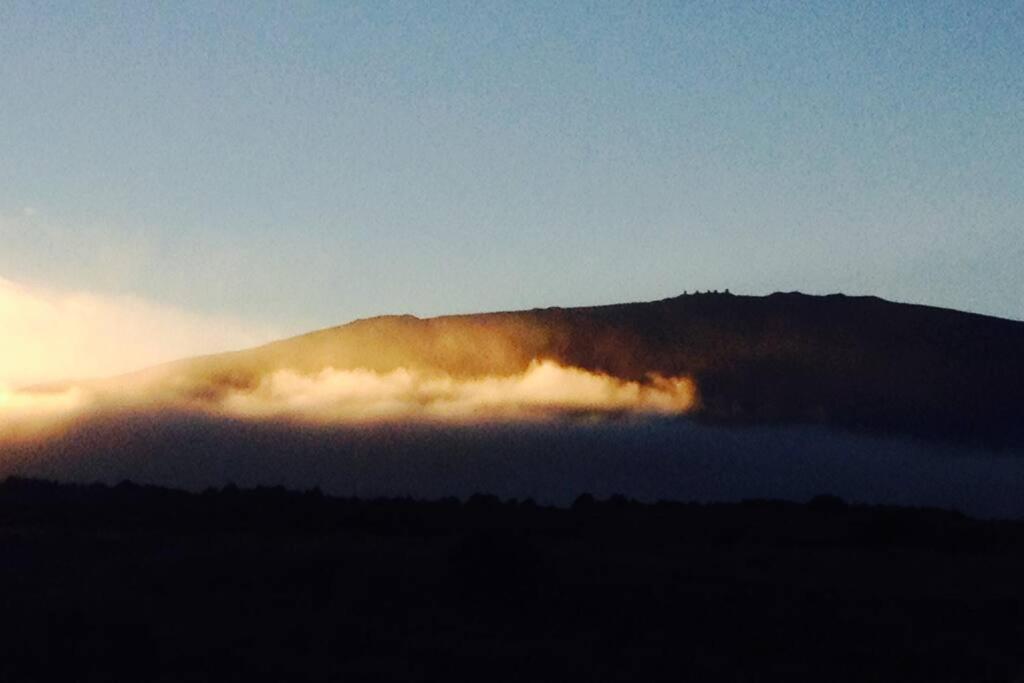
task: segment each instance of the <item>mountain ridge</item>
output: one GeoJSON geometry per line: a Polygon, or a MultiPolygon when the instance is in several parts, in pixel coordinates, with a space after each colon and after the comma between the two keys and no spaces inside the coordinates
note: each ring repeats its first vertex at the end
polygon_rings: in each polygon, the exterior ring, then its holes
{"type": "Polygon", "coordinates": [[[306,376],[328,368],[386,373],[402,368],[464,379],[522,374],[538,358],[632,382],[647,382],[653,376],[693,378],[700,396],[693,418],[723,424],[814,423],[856,430],[1016,447],[1024,444],[1024,322],[930,306],[892,302],[875,296],[813,295],[782,291],[765,296],[733,295],[729,291],[685,294],[653,301],[582,307],[554,307],[421,318],[407,314],[365,318],[247,349],[180,360],[121,378],[164,373],[194,396],[207,397],[234,390],[254,390],[267,375],[284,369],[306,376]]]}

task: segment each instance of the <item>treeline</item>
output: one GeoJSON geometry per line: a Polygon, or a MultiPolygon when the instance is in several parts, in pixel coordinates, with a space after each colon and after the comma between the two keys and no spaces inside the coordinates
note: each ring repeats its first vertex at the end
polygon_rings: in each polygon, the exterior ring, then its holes
{"type": "Polygon", "coordinates": [[[670,541],[688,544],[740,544],[744,543],[854,546],[900,546],[954,552],[981,552],[1024,548],[1024,522],[974,520],[957,511],[890,506],[852,505],[832,495],[821,495],[805,503],[776,500],[749,500],[733,503],[639,502],[617,494],[601,501],[584,492],[569,508],[539,505],[533,500],[504,499],[481,493],[465,499],[416,500],[409,498],[365,499],[324,495],[320,490],[290,491],[281,486],[241,489],[232,484],[195,493],[125,481],[117,485],[61,483],[12,476],[0,485],[0,525],[28,524],[71,528],[115,528],[125,534],[244,532],[264,534],[318,534],[353,531],[384,535],[430,536],[459,535],[477,532],[509,532],[521,536],[536,535],[602,536],[624,534],[635,540],[670,541]]]}
{"type": "Polygon", "coordinates": [[[157,681],[303,681],[788,680],[1017,681],[1024,670],[1020,654],[1024,636],[1024,523],[975,520],[950,511],[852,505],[827,495],[805,503],[758,501],[719,504],[641,503],[617,496],[602,501],[583,494],[568,509],[478,495],[465,500],[361,500],[274,488],[221,488],[195,493],[124,483],[116,486],[63,484],[12,477],[0,486],[0,680],[157,681]]]}

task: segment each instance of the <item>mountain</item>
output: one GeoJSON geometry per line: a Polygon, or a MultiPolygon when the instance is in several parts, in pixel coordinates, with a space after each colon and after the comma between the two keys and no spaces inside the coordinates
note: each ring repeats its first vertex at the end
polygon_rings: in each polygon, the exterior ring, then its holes
{"type": "Polygon", "coordinates": [[[419,318],[411,316],[385,316],[357,321],[248,350],[184,360],[151,371],[196,397],[208,398],[256,388],[269,373],[286,369],[302,374],[358,368],[384,373],[402,368],[463,378],[510,375],[524,372],[535,359],[544,359],[629,381],[646,382],[653,376],[692,378],[700,395],[691,415],[698,420],[723,424],[776,423],[811,423],[872,432],[1015,447],[1024,444],[1024,323],[934,307],[896,303],[872,297],[778,293],[762,297],[702,292],[646,303],[419,318]]]}

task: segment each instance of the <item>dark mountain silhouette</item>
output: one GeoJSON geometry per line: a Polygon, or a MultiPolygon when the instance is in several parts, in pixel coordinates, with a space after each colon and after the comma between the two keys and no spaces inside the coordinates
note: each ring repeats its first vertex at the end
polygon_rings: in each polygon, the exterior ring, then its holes
{"type": "Polygon", "coordinates": [[[330,366],[336,369],[361,368],[383,372],[405,367],[469,377],[523,372],[534,358],[548,359],[629,380],[644,380],[651,373],[694,378],[700,398],[694,417],[717,423],[812,423],[889,434],[902,434],[1013,447],[1024,445],[1024,323],[952,310],[890,302],[875,297],[827,296],[781,293],[760,297],[707,292],[645,303],[436,317],[390,316],[366,319],[244,351],[187,360],[164,367],[177,383],[199,398],[256,386],[269,371],[286,368],[309,374],[330,366]]]}
{"type": "Polygon", "coordinates": [[[698,294],[648,303],[418,319],[410,316],[373,318],[235,353],[195,358],[100,382],[92,410],[38,439],[0,445],[0,471],[92,482],[126,478],[192,488],[196,493],[127,484],[63,485],[15,477],[0,485],[0,680],[1022,680],[1024,522],[974,520],[956,511],[849,503],[821,494],[807,504],[756,499],[739,503],[663,502],[765,497],[808,500],[807,491],[842,495],[846,500],[953,506],[964,500],[985,516],[1020,518],[1024,458],[994,456],[988,448],[846,433],[834,428],[1004,446],[1017,455],[1024,444],[1024,323],[866,297],[698,294]],[[515,375],[542,358],[632,381],[649,382],[651,375],[692,377],[700,398],[690,419],[356,424],[250,419],[201,407],[259,393],[263,382],[278,369],[313,375],[326,368],[389,372],[400,367],[461,378],[515,375]],[[300,494],[267,483],[317,488],[300,494]],[[127,400],[134,386],[151,403],[127,400]]]}

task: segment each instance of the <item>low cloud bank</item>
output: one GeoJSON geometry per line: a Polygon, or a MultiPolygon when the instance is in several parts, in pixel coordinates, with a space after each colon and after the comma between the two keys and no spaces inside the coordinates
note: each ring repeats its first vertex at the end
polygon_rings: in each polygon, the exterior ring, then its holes
{"type": "Polygon", "coordinates": [[[229,415],[245,417],[279,417],[315,421],[357,421],[396,417],[437,419],[516,418],[544,417],[567,412],[621,412],[663,415],[685,413],[692,408],[696,399],[695,385],[690,379],[652,376],[647,383],[625,381],[606,375],[560,365],[552,361],[533,361],[524,373],[510,376],[491,376],[473,379],[456,379],[449,376],[398,369],[384,374],[362,370],[336,370],[328,368],[316,375],[306,376],[289,371],[279,371],[264,379],[254,392],[232,392],[217,407],[229,415]]]}
{"type": "Polygon", "coordinates": [[[436,422],[468,422],[501,420],[540,421],[573,415],[674,415],[688,413],[697,402],[697,389],[691,379],[649,376],[645,382],[630,381],[538,359],[517,375],[464,378],[402,368],[382,373],[362,369],[340,370],[328,368],[314,374],[302,374],[287,369],[266,374],[253,388],[205,391],[191,382],[182,382],[171,369],[156,369],[146,373],[98,383],[82,383],[51,390],[42,389],[13,391],[0,389],[0,443],[51,436],[80,421],[102,416],[119,415],[128,420],[147,414],[181,413],[253,421],[269,420],[313,424],[351,424],[398,420],[436,422]]]}

